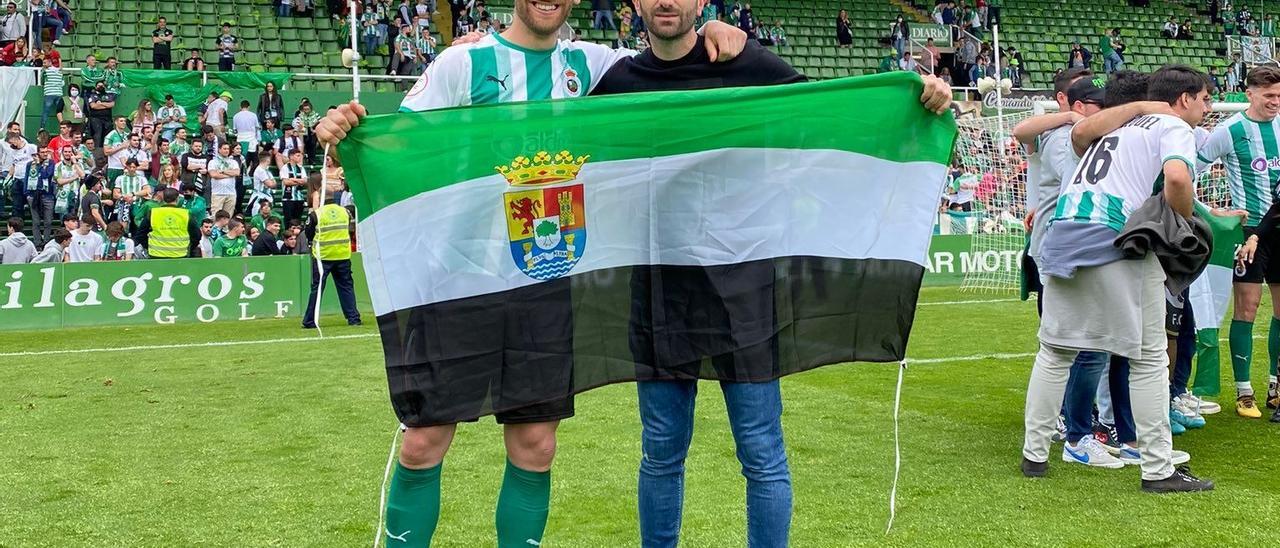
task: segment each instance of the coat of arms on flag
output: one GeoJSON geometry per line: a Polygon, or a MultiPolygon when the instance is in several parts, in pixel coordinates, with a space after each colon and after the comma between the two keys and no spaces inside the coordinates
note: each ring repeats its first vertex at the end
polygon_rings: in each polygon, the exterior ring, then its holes
{"type": "Polygon", "coordinates": [[[575,157],[567,151],[561,151],[553,158],[547,151],[540,151],[532,159],[522,156],[515,158],[509,166],[500,166],[496,168],[514,189],[503,194],[502,207],[505,209],[510,247],[513,259],[520,270],[533,279],[542,280],[554,279],[567,274],[580,259],[585,250],[587,237],[583,187],[581,183],[571,184],[586,161],[588,156],[575,157]]]}

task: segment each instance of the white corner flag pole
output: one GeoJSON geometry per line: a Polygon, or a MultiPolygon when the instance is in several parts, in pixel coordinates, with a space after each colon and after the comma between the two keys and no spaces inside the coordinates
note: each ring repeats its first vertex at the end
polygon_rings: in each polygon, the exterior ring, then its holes
{"type": "MultiPolygon", "coordinates": [[[[357,31],[356,4],[354,0],[348,0],[350,34],[352,83],[352,102],[359,103],[360,81],[359,64],[360,56],[357,46],[357,31]]],[[[318,239],[312,242],[312,251],[316,268],[320,278],[316,301],[312,313],[319,337],[323,338],[320,319],[321,302],[324,291],[323,265],[320,253],[320,244],[318,239]]],[[[330,144],[325,144],[321,166],[320,208],[324,206],[327,196],[329,171],[327,164],[330,152],[330,144]]],[[[317,221],[319,216],[317,212],[317,221]]]]}

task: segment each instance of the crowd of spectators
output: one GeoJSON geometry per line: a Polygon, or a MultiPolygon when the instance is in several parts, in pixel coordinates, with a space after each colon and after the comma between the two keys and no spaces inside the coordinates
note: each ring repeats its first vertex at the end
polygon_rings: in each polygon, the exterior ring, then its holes
{"type": "MultiPolygon", "coordinates": [[[[47,257],[63,257],[67,260],[128,260],[147,257],[145,227],[148,211],[161,205],[166,192],[202,226],[199,253],[205,257],[271,254],[308,253],[303,225],[308,209],[306,188],[320,159],[313,131],[323,115],[304,97],[291,116],[286,115],[281,95],[269,82],[255,104],[243,99],[232,114],[232,94],[212,92],[196,112],[189,113],[168,95],[158,109],[146,98],[127,114],[118,109],[105,75],[110,68],[88,75],[94,90],[87,99],[79,96],[77,84],[70,85],[64,104],[56,109],[57,135],[40,128],[34,140],[27,140],[17,122],[8,124],[0,157],[0,217],[11,216],[8,230],[21,235],[11,245],[25,241],[38,251],[53,246],[47,257]],[[201,129],[192,136],[186,126],[193,117],[201,129]],[[28,236],[22,222],[29,214],[33,225],[28,236]]],[[[2,259],[6,264],[43,255],[12,251],[2,259]]],[[[328,166],[330,180],[344,186],[341,168],[328,166]]],[[[342,186],[336,191],[340,203],[350,207],[352,199],[342,186]]]]}

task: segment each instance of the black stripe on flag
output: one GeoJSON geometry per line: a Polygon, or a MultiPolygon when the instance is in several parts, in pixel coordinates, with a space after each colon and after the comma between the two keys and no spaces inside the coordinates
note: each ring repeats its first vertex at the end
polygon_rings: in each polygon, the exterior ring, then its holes
{"type": "Polygon", "coordinates": [[[924,269],[916,263],[898,260],[785,257],[721,266],[637,266],[587,272],[508,291],[399,310],[378,317],[387,364],[391,399],[398,418],[409,427],[448,424],[566,397],[607,384],[640,380],[691,379],[760,382],[822,366],[853,361],[886,362],[904,358],[924,269]]]}

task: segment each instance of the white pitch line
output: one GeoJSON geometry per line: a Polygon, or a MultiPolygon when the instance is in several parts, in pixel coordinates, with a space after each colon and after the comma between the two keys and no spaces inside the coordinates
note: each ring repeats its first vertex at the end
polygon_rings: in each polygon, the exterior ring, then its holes
{"type": "Polygon", "coordinates": [[[954,305],[975,304],[1013,302],[1020,301],[1020,299],[1009,298],[1010,299],[969,300],[957,301],[923,302],[919,303],[919,306],[954,305]]]}
{"type": "Polygon", "coordinates": [[[1018,359],[1032,357],[1036,355],[1035,353],[993,353],[987,354],[941,358],[907,359],[908,365],[956,362],[985,360],[989,359],[998,360],[1018,359]]]}
{"type": "Polygon", "coordinates": [[[323,338],[315,337],[282,338],[263,340],[235,341],[225,341],[200,343],[118,347],[35,351],[0,353],[0,358],[9,357],[23,357],[87,353],[98,353],[117,352],[215,347],[270,344],[312,341],[319,342],[332,340],[357,339],[378,337],[378,334],[352,334],[348,335],[329,336],[323,338]]]}
{"type": "MultiPolygon", "coordinates": [[[[913,359],[907,358],[908,364],[930,364],[954,362],[961,362],[987,360],[1000,360],[1019,359],[1035,357],[1037,353],[989,353],[976,355],[936,358],[913,359]]],[[[1253,340],[1261,340],[1267,337],[1260,335],[1254,335],[1253,340]]],[[[1220,338],[1219,342],[1227,342],[1228,338],[1220,338]]]]}

